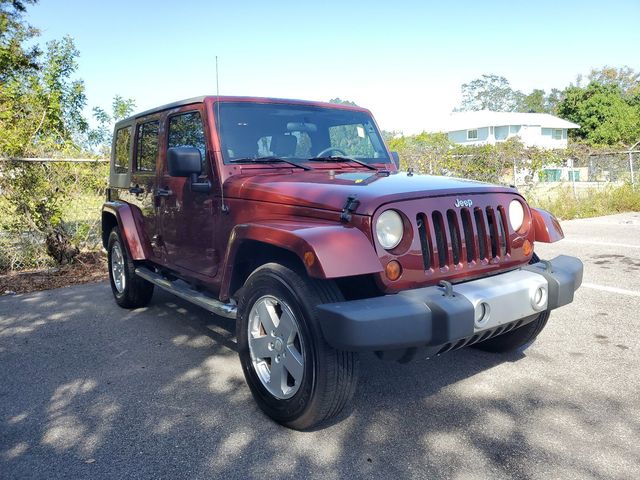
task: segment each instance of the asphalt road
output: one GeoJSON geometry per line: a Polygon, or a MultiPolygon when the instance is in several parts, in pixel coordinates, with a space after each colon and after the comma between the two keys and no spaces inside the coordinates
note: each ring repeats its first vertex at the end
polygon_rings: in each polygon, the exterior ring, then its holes
{"type": "Polygon", "coordinates": [[[333,425],[307,434],[289,430],[272,423],[257,409],[246,386],[234,348],[233,325],[167,294],[157,293],[150,307],[130,312],[117,308],[106,283],[0,298],[0,478],[361,478],[563,478],[637,478],[640,471],[640,349],[637,332],[640,321],[640,213],[564,222],[567,239],[561,243],[536,247],[543,259],[562,253],[577,255],[585,262],[585,285],[578,291],[574,303],[555,312],[536,343],[522,354],[498,356],[466,348],[431,360],[418,359],[407,365],[383,362],[372,355],[363,355],[361,378],[352,411],[333,425]]]}

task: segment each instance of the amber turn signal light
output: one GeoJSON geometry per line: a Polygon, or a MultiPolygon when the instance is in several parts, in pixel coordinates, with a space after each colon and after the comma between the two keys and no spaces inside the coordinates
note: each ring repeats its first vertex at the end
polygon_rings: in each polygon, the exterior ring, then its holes
{"type": "Polygon", "coordinates": [[[385,267],[385,272],[388,279],[392,281],[397,280],[401,276],[402,272],[402,268],[399,262],[395,260],[391,260],[385,267]]]}
{"type": "Polygon", "coordinates": [[[522,247],[524,255],[527,256],[531,255],[533,248],[531,243],[529,240],[525,240],[523,243],[522,247]]]}
{"type": "Polygon", "coordinates": [[[315,255],[312,251],[307,251],[306,253],[305,251],[303,258],[304,258],[304,262],[307,267],[311,267],[315,262],[315,255]]]}

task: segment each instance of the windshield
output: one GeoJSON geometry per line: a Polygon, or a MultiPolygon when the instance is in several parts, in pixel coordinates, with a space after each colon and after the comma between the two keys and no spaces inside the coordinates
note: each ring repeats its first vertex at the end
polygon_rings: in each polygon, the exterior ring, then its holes
{"type": "Polygon", "coordinates": [[[390,161],[386,149],[370,115],[364,112],[304,105],[280,104],[261,104],[242,102],[222,102],[215,108],[218,119],[224,162],[228,163],[239,160],[258,159],[265,157],[274,157],[298,161],[303,161],[317,157],[347,156],[369,163],[386,163],[390,161]]]}

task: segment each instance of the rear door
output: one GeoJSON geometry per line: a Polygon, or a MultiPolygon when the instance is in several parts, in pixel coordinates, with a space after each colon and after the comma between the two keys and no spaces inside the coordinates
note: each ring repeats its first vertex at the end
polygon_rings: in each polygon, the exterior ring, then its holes
{"type": "Polygon", "coordinates": [[[136,214],[138,222],[142,224],[142,234],[147,238],[142,240],[150,244],[156,261],[161,257],[161,247],[158,243],[158,206],[155,200],[155,192],[157,184],[157,165],[159,158],[160,123],[158,118],[148,118],[138,122],[135,127],[132,169],[130,185],[128,192],[128,202],[136,207],[136,214]]]}
{"type": "MultiPolygon", "coordinates": [[[[167,263],[177,270],[185,270],[208,277],[215,276],[218,266],[218,256],[214,248],[215,228],[217,221],[213,190],[208,193],[191,192],[190,179],[169,176],[165,161],[159,181],[159,190],[163,194],[160,211],[161,219],[161,234],[167,263]]],[[[166,149],[183,146],[194,147],[200,150],[202,158],[202,171],[199,181],[203,182],[208,180],[215,185],[209,157],[210,152],[207,145],[206,130],[203,120],[203,104],[196,106],[183,107],[176,112],[171,112],[166,119],[166,143],[163,156],[166,160],[166,149]]]]}

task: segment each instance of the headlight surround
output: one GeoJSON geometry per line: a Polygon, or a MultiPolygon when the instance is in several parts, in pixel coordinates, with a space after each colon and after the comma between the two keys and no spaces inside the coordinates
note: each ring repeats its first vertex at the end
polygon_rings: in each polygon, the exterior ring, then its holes
{"type": "Polygon", "coordinates": [[[515,231],[519,231],[523,225],[525,217],[525,212],[523,204],[518,200],[515,199],[510,202],[508,211],[509,213],[509,221],[513,230],[515,231]]]}
{"type": "Polygon", "coordinates": [[[404,232],[404,224],[401,216],[396,210],[386,210],[377,218],[375,230],[377,239],[381,246],[387,250],[390,250],[399,245],[402,240],[404,232]]]}

